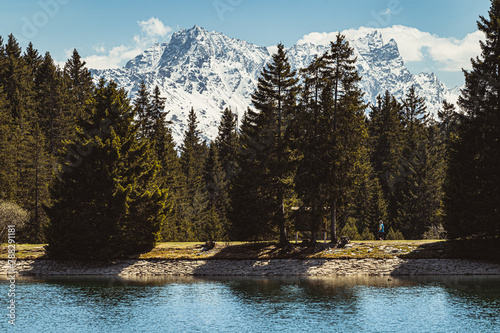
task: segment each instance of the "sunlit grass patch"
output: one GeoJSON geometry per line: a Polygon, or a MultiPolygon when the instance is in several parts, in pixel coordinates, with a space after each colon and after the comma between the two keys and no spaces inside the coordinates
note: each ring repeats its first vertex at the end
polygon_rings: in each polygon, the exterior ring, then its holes
{"type": "MultiPolygon", "coordinates": [[[[35,259],[42,258],[45,254],[45,250],[44,248],[45,244],[15,244],[15,259],[35,259]]],[[[8,259],[9,244],[3,243],[0,248],[0,259],[8,259]]]]}
{"type": "MultiPolygon", "coordinates": [[[[130,259],[152,259],[165,260],[186,259],[190,260],[201,259],[216,259],[239,260],[251,259],[255,260],[262,259],[355,259],[372,258],[377,259],[398,258],[444,258],[449,257],[450,253],[447,242],[440,240],[404,240],[386,241],[353,241],[344,248],[328,248],[328,244],[319,243],[317,248],[302,247],[298,244],[291,243],[287,248],[279,248],[275,242],[218,242],[215,248],[204,252],[204,242],[160,242],[149,252],[128,257],[130,259]]],[[[16,244],[16,259],[37,259],[44,258],[45,253],[44,244],[16,244]]],[[[2,244],[0,251],[0,259],[8,259],[8,244],[2,244]]]]}

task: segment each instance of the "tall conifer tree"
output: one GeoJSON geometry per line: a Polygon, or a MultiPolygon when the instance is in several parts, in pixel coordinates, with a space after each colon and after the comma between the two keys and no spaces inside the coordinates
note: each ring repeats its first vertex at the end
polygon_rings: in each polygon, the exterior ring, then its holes
{"type": "Polygon", "coordinates": [[[328,69],[326,65],[325,56],[314,58],[310,65],[301,71],[303,82],[301,90],[297,115],[292,123],[294,141],[293,146],[297,149],[296,170],[294,179],[295,189],[303,205],[311,211],[311,226],[312,243],[316,242],[318,231],[324,219],[325,209],[329,205],[327,198],[325,176],[328,160],[325,155],[327,143],[324,139],[324,133],[328,132],[327,123],[328,116],[322,98],[327,96],[324,92],[327,87],[326,73],[328,69]]]}
{"type": "Polygon", "coordinates": [[[355,66],[356,60],[353,56],[353,50],[343,36],[338,34],[335,42],[331,42],[330,49],[325,56],[327,68],[326,78],[326,88],[323,92],[322,102],[326,111],[328,131],[322,134],[328,145],[326,152],[327,160],[324,176],[327,181],[327,190],[331,221],[331,238],[333,243],[337,241],[337,221],[340,216],[341,226],[347,221],[349,207],[352,203],[353,194],[360,177],[366,176],[368,163],[367,144],[368,134],[365,122],[364,113],[366,106],[361,98],[363,94],[358,86],[360,79],[355,66]]]}
{"type": "Polygon", "coordinates": [[[279,243],[284,246],[288,243],[285,213],[285,200],[288,192],[287,180],[290,176],[290,151],[288,146],[289,125],[296,111],[296,98],[298,91],[296,72],[292,70],[283,44],[279,44],[277,53],[272,56],[272,60],[265,66],[260,75],[257,88],[251,98],[257,114],[256,123],[256,134],[261,137],[264,132],[267,137],[262,148],[255,157],[259,160],[261,167],[265,169],[270,197],[262,198],[275,204],[269,213],[269,217],[279,229],[279,243]]]}
{"type": "Polygon", "coordinates": [[[213,142],[209,149],[208,155],[205,162],[204,171],[204,181],[206,185],[207,204],[204,215],[205,221],[201,221],[200,234],[203,240],[213,241],[225,239],[227,234],[228,226],[227,214],[229,203],[228,191],[226,174],[220,162],[217,146],[213,142]]]}
{"type": "Polygon", "coordinates": [[[152,139],[156,156],[161,165],[160,176],[163,180],[164,186],[170,192],[167,201],[169,209],[164,226],[161,232],[163,240],[179,240],[177,237],[177,229],[180,219],[179,204],[182,192],[180,188],[181,177],[181,173],[179,157],[175,148],[175,144],[170,126],[172,123],[166,120],[169,111],[165,111],[165,98],[161,97],[159,87],[155,86],[151,99],[151,114],[153,121],[152,139]]]}
{"type": "Polygon", "coordinates": [[[228,178],[233,177],[236,170],[236,163],[238,147],[237,119],[237,115],[229,108],[225,108],[222,114],[220,123],[218,129],[218,135],[215,141],[219,152],[220,162],[228,178]]]}
{"type": "MultiPolygon", "coordinates": [[[[11,201],[14,200],[16,192],[15,185],[16,187],[16,173],[15,148],[12,135],[14,122],[10,110],[8,109],[6,96],[3,92],[3,86],[0,85],[0,199],[11,201]]],[[[1,55],[0,57],[0,67],[1,65],[1,55]]]]}
{"type": "Polygon", "coordinates": [[[42,62],[42,58],[31,42],[30,42],[23,55],[24,62],[25,62],[29,69],[30,76],[34,81],[36,74],[36,73],[42,62]]]}
{"type": "Polygon", "coordinates": [[[152,115],[152,107],[149,90],[143,80],[140,85],[139,90],[135,99],[134,103],[135,112],[137,115],[138,133],[140,138],[144,138],[148,139],[152,137],[154,122],[152,115]]]}
{"type": "MultiPolygon", "coordinates": [[[[12,201],[30,212],[30,224],[36,224],[33,220],[36,216],[33,211],[33,192],[36,187],[33,176],[33,161],[30,159],[33,141],[33,133],[32,129],[36,121],[35,113],[34,82],[33,74],[37,72],[36,60],[23,53],[15,37],[11,33],[2,49],[2,65],[0,69],[0,84],[3,88],[6,100],[6,107],[10,121],[7,145],[12,155],[7,158],[9,167],[15,166],[13,172],[8,171],[12,178],[9,182],[12,187],[7,190],[12,201]]],[[[26,241],[34,241],[35,239],[29,239],[23,229],[18,235],[26,241]]],[[[36,57],[36,53],[32,45],[28,49],[31,56],[36,57]]]]}
{"type": "Polygon", "coordinates": [[[35,84],[36,108],[37,112],[36,119],[41,124],[44,134],[47,139],[48,152],[54,156],[61,148],[63,139],[68,139],[72,136],[76,122],[75,116],[69,112],[69,99],[63,77],[56,67],[52,58],[49,53],[46,53],[35,75],[35,84]]]}
{"type": "Polygon", "coordinates": [[[115,83],[107,83],[102,79],[93,93],[91,103],[87,104],[86,117],[80,121],[77,142],[67,142],[66,151],[74,156],[61,166],[59,176],[51,191],[54,202],[53,206],[47,209],[51,222],[48,229],[48,253],[51,257],[63,259],[107,260],[149,250],[153,247],[165,217],[165,208],[166,190],[160,188],[158,176],[159,164],[156,160],[148,142],[138,142],[137,137],[137,128],[133,123],[134,113],[124,90],[118,89],[115,83]]]}
{"type": "Polygon", "coordinates": [[[54,160],[48,151],[45,136],[39,124],[34,124],[29,132],[27,149],[24,156],[26,168],[25,174],[23,178],[27,189],[28,197],[25,198],[25,204],[30,213],[30,218],[23,229],[22,234],[26,242],[33,243],[45,243],[45,229],[48,223],[48,218],[42,207],[50,204],[49,186],[53,180],[52,169],[54,160]]]}
{"type": "Polygon", "coordinates": [[[68,81],[68,86],[75,105],[74,115],[78,116],[82,116],[86,101],[91,94],[93,86],[91,72],[85,67],[86,63],[81,58],[76,49],[74,49],[71,58],[66,61],[64,68],[64,73],[68,81]]]}
{"type": "Polygon", "coordinates": [[[402,232],[405,238],[418,239],[431,227],[441,224],[442,210],[442,186],[444,178],[444,149],[442,137],[438,130],[437,125],[427,119],[425,100],[417,95],[413,86],[407,94],[403,102],[402,118],[404,146],[399,169],[396,187],[396,229],[402,232]]]}
{"type": "Polygon", "coordinates": [[[371,160],[374,171],[377,177],[383,192],[383,196],[387,199],[389,206],[389,212],[391,220],[396,217],[396,197],[395,193],[398,174],[404,146],[403,141],[403,131],[401,115],[401,104],[387,90],[384,95],[377,97],[377,103],[371,107],[369,123],[371,152],[371,160]]]}
{"type": "Polygon", "coordinates": [[[465,71],[465,86],[459,99],[459,104],[465,111],[457,130],[457,139],[451,144],[450,161],[448,172],[446,190],[446,222],[449,238],[463,238],[467,237],[484,238],[498,238],[500,234],[500,221],[498,217],[500,212],[500,59],[500,1],[492,0],[488,17],[481,16],[477,24],[479,30],[485,34],[487,40],[480,42],[482,54],[471,61],[473,70],[465,71]]]}
{"type": "Polygon", "coordinates": [[[202,218],[206,205],[206,198],[205,187],[203,179],[203,168],[207,153],[207,148],[204,142],[202,142],[200,130],[198,128],[198,122],[194,108],[191,108],[188,117],[188,123],[180,150],[180,160],[182,175],[182,183],[184,187],[180,206],[182,219],[182,224],[180,228],[183,234],[181,236],[183,240],[196,239],[196,234],[199,229],[202,218]]]}
{"type": "Polygon", "coordinates": [[[237,157],[237,165],[236,174],[232,181],[232,186],[230,190],[231,206],[229,213],[231,225],[231,238],[238,240],[265,240],[272,239],[273,235],[273,225],[269,215],[275,208],[274,202],[265,199],[270,197],[265,171],[257,157],[267,142],[267,137],[259,134],[256,124],[258,114],[248,108],[243,116],[238,138],[239,146],[237,157]]]}

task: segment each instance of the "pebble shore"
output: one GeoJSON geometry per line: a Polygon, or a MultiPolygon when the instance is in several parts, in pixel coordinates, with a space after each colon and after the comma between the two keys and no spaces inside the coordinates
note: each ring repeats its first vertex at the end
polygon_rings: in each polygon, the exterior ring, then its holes
{"type": "MultiPolygon", "coordinates": [[[[293,259],[249,260],[122,260],[111,263],[62,262],[49,260],[16,260],[15,273],[20,276],[37,275],[89,275],[148,276],[353,276],[379,276],[390,275],[394,276],[415,275],[500,275],[500,264],[457,259],[406,259],[395,258],[391,259],[311,259],[307,260],[293,259]]],[[[8,260],[2,260],[0,267],[0,276],[10,274],[8,260]]]]}

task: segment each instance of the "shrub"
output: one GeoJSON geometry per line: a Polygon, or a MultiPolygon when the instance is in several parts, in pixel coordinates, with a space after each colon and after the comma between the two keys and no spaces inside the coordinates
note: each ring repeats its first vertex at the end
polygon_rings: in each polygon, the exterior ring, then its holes
{"type": "Polygon", "coordinates": [[[423,235],[423,239],[445,239],[446,237],[446,231],[443,226],[442,224],[437,224],[439,225],[429,227],[429,228],[423,235]]]}
{"type": "Polygon", "coordinates": [[[340,236],[345,236],[349,237],[350,240],[360,240],[361,236],[358,231],[356,227],[356,219],[350,217],[347,221],[346,225],[341,229],[340,236]]]}
{"type": "Polygon", "coordinates": [[[389,231],[386,236],[386,239],[389,240],[404,240],[403,234],[398,230],[394,231],[395,230],[391,227],[389,231]]]}
{"type": "Polygon", "coordinates": [[[364,240],[375,240],[375,237],[373,233],[371,232],[370,231],[368,227],[367,228],[366,226],[361,235],[361,239],[364,240]]]}
{"type": "Polygon", "coordinates": [[[16,204],[11,202],[8,202],[0,200],[0,241],[5,242],[7,238],[7,225],[15,225],[16,229],[24,226],[29,219],[29,215],[28,212],[16,204]]]}

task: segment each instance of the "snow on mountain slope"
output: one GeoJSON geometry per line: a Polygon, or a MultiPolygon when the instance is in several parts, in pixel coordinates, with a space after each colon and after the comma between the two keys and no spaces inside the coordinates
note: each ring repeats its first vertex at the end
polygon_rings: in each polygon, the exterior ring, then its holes
{"type": "MultiPolygon", "coordinates": [[[[458,97],[457,88],[450,90],[433,73],[429,74],[423,73],[416,75],[411,74],[405,66],[395,41],[392,39],[385,45],[382,36],[379,32],[375,31],[362,38],[349,42],[354,48],[354,54],[357,59],[357,68],[362,79],[360,85],[365,94],[365,101],[372,103],[376,103],[376,97],[388,90],[399,99],[403,98],[413,84],[418,95],[426,99],[429,114],[435,115],[441,106],[443,99],[455,103],[458,97]]],[[[330,46],[307,44],[296,45],[289,49],[288,54],[293,68],[304,68],[309,64],[315,55],[322,55],[330,46]]]]}
{"type": "MultiPolygon", "coordinates": [[[[188,111],[192,106],[197,113],[201,131],[205,139],[212,140],[217,134],[217,127],[221,112],[227,106],[240,115],[251,105],[251,95],[256,87],[259,74],[265,64],[272,57],[267,48],[256,46],[245,41],[230,38],[221,33],[207,31],[197,25],[190,29],[183,29],[173,34],[169,43],[156,44],[128,62],[123,69],[91,70],[95,80],[103,77],[108,80],[113,80],[133,97],[143,80],[152,90],[157,84],[166,100],[166,110],[170,111],[169,116],[173,123],[173,131],[175,142],[180,143],[185,129],[188,111]]],[[[449,90],[433,73],[429,74],[423,73],[416,75],[411,74],[405,66],[395,41],[391,40],[384,44],[381,34],[376,31],[352,42],[357,60],[358,71],[362,77],[361,86],[367,102],[375,102],[376,96],[388,90],[398,98],[402,98],[411,86],[415,85],[417,93],[426,99],[428,111],[434,115],[440,107],[443,99],[453,102],[457,100],[457,92],[449,90]]],[[[307,66],[315,55],[323,54],[327,49],[327,45],[299,44],[288,49],[289,60],[293,68],[299,69],[307,66]]]]}
{"type": "Polygon", "coordinates": [[[251,93],[255,89],[259,73],[270,56],[266,47],[259,47],[241,40],[232,39],[220,33],[207,31],[196,26],[187,30],[183,29],[173,34],[169,42],[155,45],[127,63],[123,69],[92,70],[94,78],[104,77],[108,80],[114,80],[132,96],[136,93],[142,80],[152,89],[158,84],[163,97],[166,97],[166,108],[173,123],[173,132],[176,143],[180,142],[185,128],[188,110],[192,107],[197,111],[201,131],[207,140],[213,139],[217,133],[217,127],[221,112],[226,106],[241,114],[249,106],[251,93]]]}

